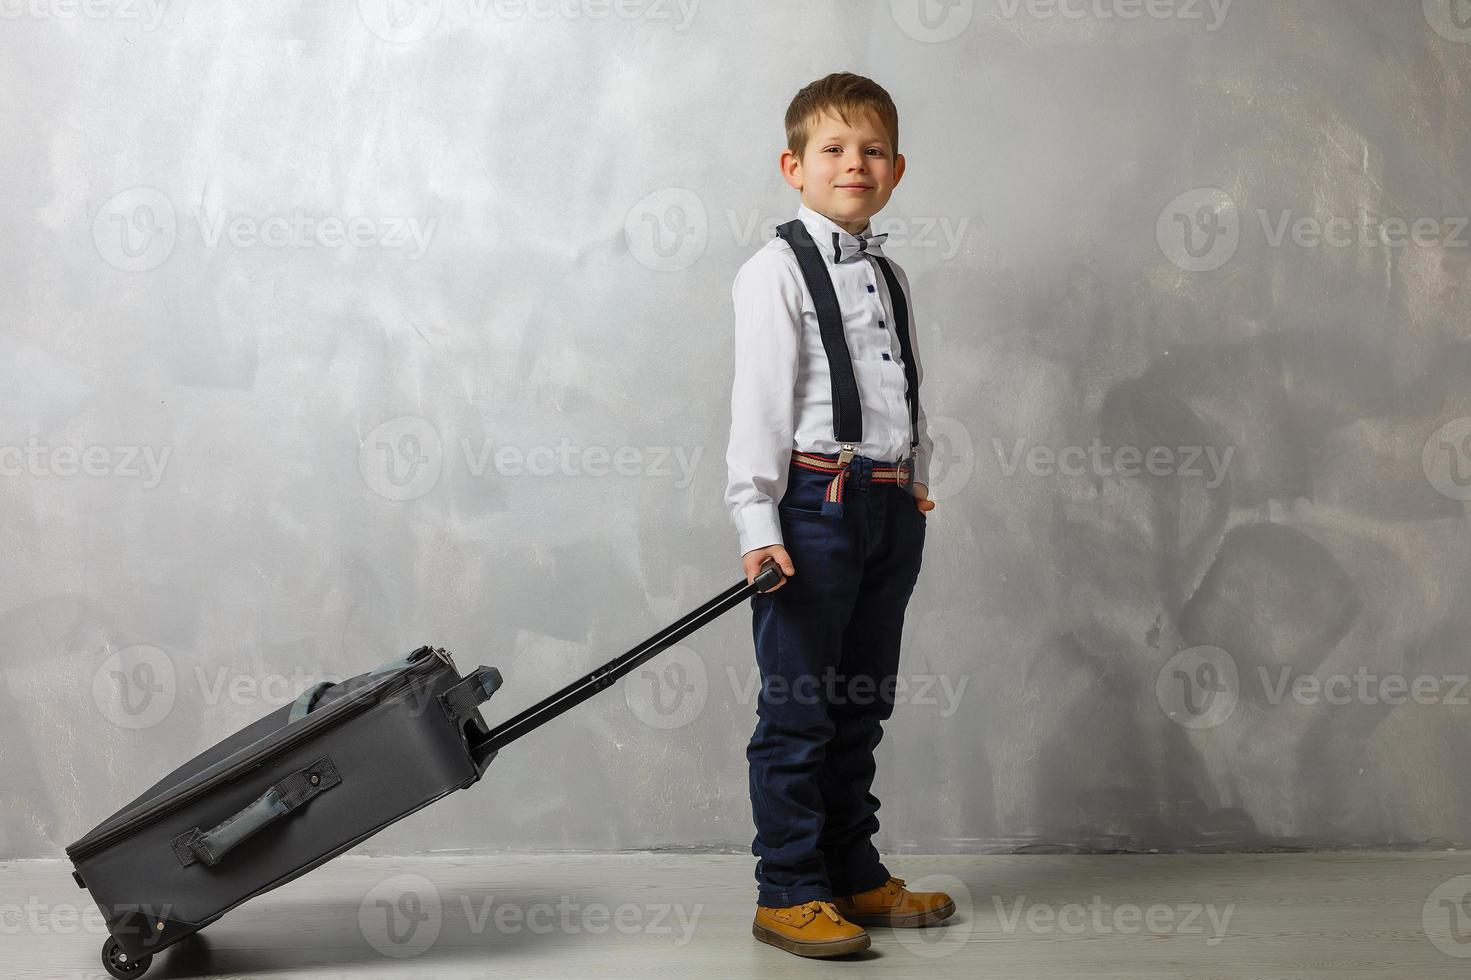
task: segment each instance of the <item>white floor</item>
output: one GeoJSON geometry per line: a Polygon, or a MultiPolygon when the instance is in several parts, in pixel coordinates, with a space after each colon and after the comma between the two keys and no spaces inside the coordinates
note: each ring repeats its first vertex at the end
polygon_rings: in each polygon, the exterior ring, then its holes
{"type": "MultiPolygon", "coordinates": [[[[1463,853],[1337,853],[1309,855],[1011,856],[915,856],[886,858],[892,872],[910,882],[951,891],[958,913],[943,926],[922,930],[870,929],[874,946],[866,954],[834,960],[806,960],[757,942],[749,933],[754,906],[753,858],[721,855],[491,855],[482,857],[344,858],[236,909],[198,935],[157,955],[146,977],[457,978],[479,977],[688,978],[838,976],[1018,978],[1288,978],[1428,980],[1471,977],[1471,859],[1463,853]]],[[[31,980],[106,976],[98,958],[104,936],[95,904],[72,881],[65,861],[0,862],[0,975],[31,980]]]]}

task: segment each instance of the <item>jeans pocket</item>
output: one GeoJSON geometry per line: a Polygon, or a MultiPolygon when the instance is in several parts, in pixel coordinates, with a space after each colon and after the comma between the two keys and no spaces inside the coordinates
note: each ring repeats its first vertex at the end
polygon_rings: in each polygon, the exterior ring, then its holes
{"type": "Polygon", "coordinates": [[[821,516],[828,480],[822,478],[821,474],[813,474],[794,467],[789,477],[787,488],[778,506],[778,511],[811,516],[821,516]]]}
{"type": "Polygon", "coordinates": [[[810,506],[805,503],[802,504],[794,503],[784,499],[778,506],[778,511],[793,514],[815,516],[819,517],[823,516],[820,503],[816,505],[810,506]]]}

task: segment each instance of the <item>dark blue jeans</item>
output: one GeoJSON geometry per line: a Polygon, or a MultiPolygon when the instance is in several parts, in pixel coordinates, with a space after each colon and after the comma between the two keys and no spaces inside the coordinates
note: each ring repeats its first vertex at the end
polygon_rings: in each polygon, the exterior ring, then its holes
{"type": "Polygon", "coordinates": [[[872,843],[880,801],[870,792],[875,772],[874,751],[882,736],[881,723],[892,715],[904,612],[919,573],[927,520],[908,489],[870,482],[873,459],[853,457],[841,518],[822,517],[821,506],[829,475],[791,465],[787,490],[778,505],[783,539],[796,571],[777,591],[752,595],[755,652],[762,679],[757,709],[758,721],[747,749],[750,793],[757,832],[753,844],[759,905],[778,907],[861,892],[885,883],[889,875],[872,843]]]}

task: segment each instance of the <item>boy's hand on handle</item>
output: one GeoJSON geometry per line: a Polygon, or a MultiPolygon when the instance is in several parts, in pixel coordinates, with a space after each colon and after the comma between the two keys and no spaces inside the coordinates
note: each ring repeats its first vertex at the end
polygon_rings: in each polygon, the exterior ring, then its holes
{"type": "Polygon", "coordinates": [[[926,486],[921,483],[913,483],[913,492],[915,499],[916,507],[922,512],[926,512],[932,510],[936,505],[934,501],[928,499],[928,491],[926,486]]]}
{"type": "MultiPolygon", "coordinates": [[[[760,572],[763,563],[769,558],[775,559],[784,576],[794,575],[794,566],[788,553],[782,545],[772,545],[747,552],[742,558],[747,584],[752,583],[760,572]]],[[[784,578],[780,583],[767,590],[763,594],[775,592],[785,584],[784,578]]]]}

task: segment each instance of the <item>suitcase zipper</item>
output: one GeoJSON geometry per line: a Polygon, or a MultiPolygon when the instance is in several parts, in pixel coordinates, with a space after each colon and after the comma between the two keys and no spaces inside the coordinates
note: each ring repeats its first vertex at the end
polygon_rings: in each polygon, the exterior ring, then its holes
{"type": "Polygon", "coordinates": [[[359,713],[384,695],[409,685],[420,675],[453,663],[446,652],[436,648],[429,648],[432,654],[414,661],[401,671],[363,688],[355,695],[338,701],[292,724],[287,735],[269,749],[265,755],[242,760],[177,796],[155,804],[95,840],[67,848],[66,853],[74,863],[82,860],[137,832],[145,826],[187,805],[243,772],[256,768],[316,734],[318,730],[341,722],[359,713]]]}

